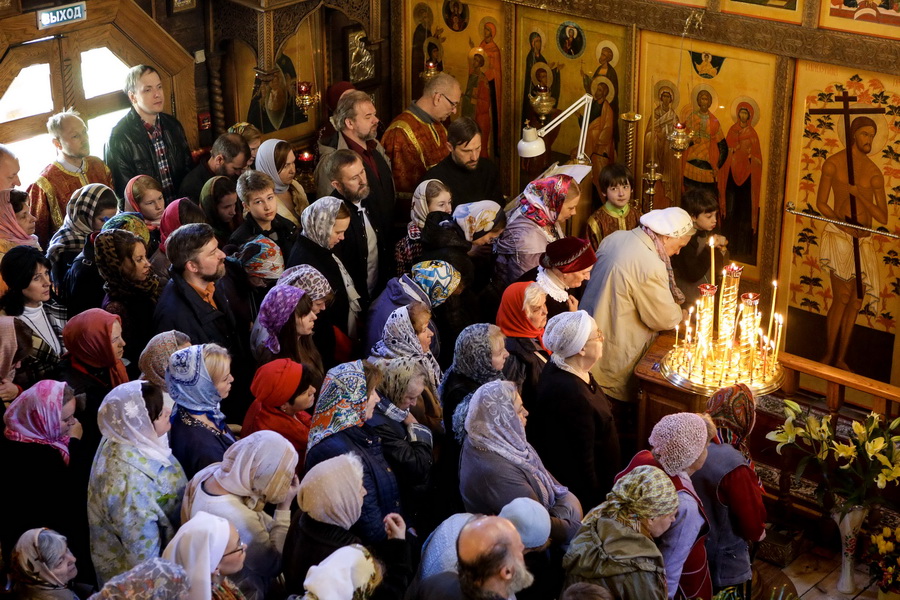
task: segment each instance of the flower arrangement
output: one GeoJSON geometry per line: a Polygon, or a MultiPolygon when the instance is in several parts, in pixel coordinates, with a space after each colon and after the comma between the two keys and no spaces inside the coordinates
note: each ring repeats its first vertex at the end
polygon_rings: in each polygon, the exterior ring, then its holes
{"type": "Polygon", "coordinates": [[[826,493],[830,494],[835,503],[835,509],[842,515],[857,506],[867,506],[881,500],[875,489],[883,489],[889,484],[900,485],[900,448],[896,445],[900,439],[900,417],[888,424],[879,413],[870,413],[863,422],[852,421],[850,438],[845,443],[838,438],[830,415],[819,419],[793,401],[784,400],[786,421],[780,426],[766,435],[767,439],[778,442],[775,450],[780,454],[784,446],[792,446],[805,454],[798,465],[795,477],[799,478],[809,462],[815,460],[823,472],[823,481],[817,490],[817,498],[821,504],[826,493]]]}
{"type": "Polygon", "coordinates": [[[873,582],[884,592],[900,592],[900,526],[893,530],[888,527],[883,527],[881,533],[870,535],[871,545],[863,557],[868,567],[873,582]]]}

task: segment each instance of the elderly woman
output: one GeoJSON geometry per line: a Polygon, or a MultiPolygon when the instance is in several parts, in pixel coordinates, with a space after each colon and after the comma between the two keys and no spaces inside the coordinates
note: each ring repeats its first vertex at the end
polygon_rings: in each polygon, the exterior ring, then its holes
{"type": "Polygon", "coordinates": [[[24,392],[8,407],[4,416],[5,438],[2,448],[4,458],[0,463],[0,475],[3,481],[14,482],[23,490],[28,490],[28,501],[24,502],[15,494],[0,494],[0,513],[8,516],[0,520],[0,544],[7,556],[22,533],[29,528],[47,526],[77,537],[86,532],[81,529],[84,519],[75,520],[79,500],[83,503],[83,493],[77,494],[86,487],[87,465],[90,461],[81,444],[82,428],[75,416],[77,402],[71,388],[61,382],[45,380],[39,382],[24,392]],[[68,494],[66,502],[59,503],[59,495],[62,489],[68,494]]]}
{"type": "Polygon", "coordinates": [[[540,376],[549,359],[549,355],[542,339],[547,319],[546,294],[537,283],[518,282],[507,287],[503,294],[497,316],[496,323],[506,337],[506,349],[516,362],[523,381],[522,386],[526,406],[532,405],[540,376]]]}
{"type": "Polygon", "coordinates": [[[372,598],[376,590],[382,583],[383,574],[373,555],[362,545],[351,545],[339,549],[320,563],[311,567],[305,577],[303,586],[306,592],[301,600],[316,600],[322,598],[351,598],[361,600],[372,598]]]}
{"type": "Polygon", "coordinates": [[[172,454],[165,435],[171,427],[169,419],[172,411],[164,406],[161,389],[148,382],[134,381],[117,386],[104,399],[97,416],[103,439],[95,457],[88,489],[88,518],[91,534],[91,556],[101,583],[135,566],[146,559],[157,557],[174,535],[180,522],[180,499],[187,483],[183,470],[172,454]]]}
{"type": "Polygon", "coordinates": [[[528,412],[523,406],[515,385],[507,381],[494,381],[481,386],[471,399],[465,423],[466,436],[460,461],[460,488],[466,510],[473,513],[496,514],[514,498],[525,497],[540,502],[551,514],[551,542],[557,546],[566,546],[576,532],[583,514],[578,499],[555,479],[544,466],[536,451],[526,440],[525,428],[528,412]]]}
{"type": "Polygon", "coordinates": [[[756,420],[756,402],[751,390],[744,383],[719,389],[707,402],[707,412],[716,425],[717,435],[708,448],[708,457],[703,466],[690,477],[711,524],[706,546],[714,593],[725,590],[742,600],[749,598],[751,574],[749,544],[765,538],[766,512],[762,497],[762,490],[747,449],[747,441],[756,420]]]}
{"type": "Polygon", "coordinates": [[[358,453],[364,465],[364,485],[367,491],[361,515],[352,529],[366,544],[383,541],[386,536],[384,518],[391,513],[401,512],[399,489],[395,475],[384,454],[379,438],[372,428],[364,424],[372,417],[379,398],[377,388],[382,378],[382,370],[368,362],[356,361],[337,366],[328,372],[314,413],[307,454],[307,470],[329,458],[350,452],[358,453]]]}
{"type": "Polygon", "coordinates": [[[239,440],[226,451],[221,463],[215,463],[198,472],[191,481],[185,494],[182,509],[182,521],[204,511],[225,518],[238,529],[241,539],[246,544],[244,568],[232,578],[248,599],[263,599],[281,568],[281,557],[290,520],[290,507],[299,489],[299,481],[295,473],[298,457],[291,443],[278,433],[270,431],[258,431],[239,440]],[[267,503],[275,505],[274,517],[263,511],[267,503]]]}
{"type": "Polygon", "coordinates": [[[360,301],[361,296],[344,264],[333,252],[334,246],[341,241],[350,225],[351,216],[343,201],[330,195],[314,201],[301,215],[302,230],[286,263],[288,267],[304,264],[312,267],[325,276],[334,293],[333,304],[329,307],[325,320],[320,326],[316,342],[327,369],[344,359],[349,358],[352,344],[361,335],[359,324],[362,308],[360,301]]]}
{"type": "Polygon", "coordinates": [[[76,559],[68,547],[66,537],[50,529],[44,528],[35,528],[24,532],[15,545],[10,563],[10,572],[15,597],[20,600],[78,600],[78,596],[68,587],[77,574],[76,559]]]}
{"type": "Polygon", "coordinates": [[[452,211],[452,200],[449,188],[442,181],[435,179],[430,179],[420,182],[412,196],[410,216],[411,220],[407,226],[407,235],[398,241],[395,247],[395,259],[397,267],[397,276],[400,277],[410,272],[411,267],[420,261],[422,250],[421,234],[425,224],[426,217],[433,212],[441,212],[449,215],[452,211]]]}
{"type": "Polygon", "coordinates": [[[277,201],[277,214],[291,221],[295,226],[299,226],[302,212],[310,205],[303,187],[294,178],[296,170],[295,162],[296,158],[290,144],[284,140],[274,139],[269,139],[262,142],[257,151],[255,161],[255,169],[269,175],[274,182],[277,201]]]}
{"type": "Polygon", "coordinates": [[[494,245],[497,255],[495,276],[501,285],[516,281],[526,272],[538,266],[540,257],[550,243],[563,237],[562,224],[575,214],[581,192],[578,183],[570,176],[564,174],[531,181],[518,199],[517,206],[507,216],[508,225],[494,245]]]}
{"type": "Polygon", "coordinates": [[[121,230],[100,231],[94,241],[95,257],[98,269],[104,280],[105,297],[100,308],[121,317],[122,335],[126,345],[125,357],[133,363],[137,362],[141,352],[155,332],[152,320],[148,316],[153,314],[161,290],[158,279],[151,269],[144,240],[127,231],[121,230]]]}
{"type": "Polygon", "coordinates": [[[176,405],[172,418],[170,441],[173,453],[183,467],[188,478],[192,478],[197,472],[212,463],[220,461],[228,447],[236,441],[225,422],[225,416],[221,411],[219,402],[229,394],[233,378],[230,371],[231,359],[226,349],[214,344],[191,346],[176,352],[171,356],[166,373],[166,381],[169,393],[176,405]]]}
{"type": "Polygon", "coordinates": [[[584,311],[561,313],[549,320],[544,332],[544,343],[551,354],[551,360],[541,374],[530,415],[528,432],[529,438],[552,473],[578,497],[583,506],[598,506],[606,496],[620,467],[619,446],[617,432],[609,403],[590,373],[590,369],[603,357],[603,336],[593,319],[584,311]],[[564,452],[559,443],[560,439],[566,439],[564,452]]]}
{"type": "Polygon", "coordinates": [[[171,408],[173,404],[165,379],[165,375],[171,355],[177,351],[191,346],[190,338],[185,334],[175,330],[158,333],[149,341],[141,353],[138,364],[141,374],[140,379],[150,382],[162,390],[164,403],[171,408]]]}
{"type": "Polygon", "coordinates": [[[207,181],[203,186],[200,197],[200,206],[204,213],[207,222],[212,226],[220,248],[227,244],[230,237],[240,224],[242,220],[238,215],[237,205],[238,201],[234,180],[226,176],[216,176],[207,181]]]}
{"type": "Polygon", "coordinates": [[[87,600],[188,600],[190,592],[187,573],[180,565],[162,558],[157,557],[146,560],[133,568],[112,578],[95,594],[87,600]]]}
{"type": "Polygon", "coordinates": [[[255,399],[246,413],[241,432],[242,437],[258,431],[267,430],[279,433],[293,445],[298,454],[297,473],[303,473],[311,419],[311,414],[307,411],[314,405],[316,389],[312,383],[312,377],[310,368],[286,358],[272,360],[258,369],[251,384],[250,390],[255,399]]]}
{"type": "MultiPolygon", "coordinates": [[[[374,301],[370,307],[368,315],[365,345],[369,352],[381,338],[385,322],[393,311],[414,301],[422,302],[432,310],[446,302],[450,296],[454,294],[458,287],[461,279],[458,271],[448,263],[441,261],[420,261],[413,266],[410,274],[404,274],[389,280],[385,289],[374,301]]],[[[436,334],[432,341],[431,349],[435,356],[439,355],[440,341],[436,325],[430,321],[429,328],[436,334]]]]}
{"type": "Polygon", "coordinates": [[[198,512],[190,520],[183,524],[164,551],[162,557],[179,565],[186,571],[190,588],[188,600],[243,600],[244,597],[239,588],[227,577],[241,571],[244,565],[247,545],[241,538],[236,528],[225,519],[203,512],[198,512]]]}
{"type": "Polygon", "coordinates": [[[417,402],[412,405],[412,413],[419,422],[438,434],[443,433],[443,414],[437,398],[437,389],[442,377],[440,366],[430,350],[433,333],[428,327],[431,314],[426,305],[420,302],[414,302],[408,306],[401,307],[393,311],[385,324],[382,338],[374,347],[370,359],[373,363],[381,365],[386,360],[401,358],[409,358],[420,364],[426,375],[425,385],[421,393],[422,398],[421,407],[417,402]]]}
{"type": "Polygon", "coordinates": [[[547,293],[547,301],[548,317],[577,309],[584,290],[583,285],[590,277],[596,257],[588,242],[578,238],[566,237],[549,244],[542,255],[538,266],[522,276],[521,281],[536,281],[543,291],[547,293]]]}
{"type": "Polygon", "coordinates": [[[597,363],[592,372],[603,391],[611,401],[620,432],[623,455],[630,455],[637,451],[638,441],[632,432],[637,432],[636,381],[633,375],[634,368],[655,339],[659,331],[672,329],[682,319],[681,302],[684,296],[676,286],[670,260],[690,239],[694,231],[692,219],[683,209],[672,207],[651,211],[640,218],[641,226],[632,230],[614,232],[607,237],[597,253],[597,261],[580,304],[596,321],[606,340],[606,359],[597,363]]]}
{"type": "MultiPolygon", "coordinates": [[[[40,251],[40,247],[37,238],[34,234],[36,223],[35,217],[31,215],[28,195],[20,190],[11,189],[9,190],[0,190],[0,261],[8,251],[17,246],[24,245],[40,251]]],[[[4,293],[6,289],[4,278],[0,277],[0,294],[4,293]]]]}
{"type": "Polygon", "coordinates": [[[700,415],[693,413],[677,413],[664,416],[654,427],[649,438],[651,449],[638,452],[623,472],[618,475],[618,480],[640,466],[648,465],[660,468],[667,474],[677,490],[679,499],[678,511],[672,527],[658,539],[658,545],[664,558],[669,599],[677,595],[686,599],[712,597],[712,589],[705,545],[709,527],[702,503],[695,491],[690,477],[702,467],[707,458],[709,437],[707,423],[700,415]]]}
{"type": "Polygon", "coordinates": [[[654,466],[641,466],[619,479],[605,501],[586,515],[563,560],[563,565],[567,573],[566,587],[578,582],[588,582],[600,585],[611,592],[615,598],[639,598],[643,600],[666,600],[666,565],[654,539],[664,535],[674,520],[679,501],[675,488],[666,474],[654,466]]]}

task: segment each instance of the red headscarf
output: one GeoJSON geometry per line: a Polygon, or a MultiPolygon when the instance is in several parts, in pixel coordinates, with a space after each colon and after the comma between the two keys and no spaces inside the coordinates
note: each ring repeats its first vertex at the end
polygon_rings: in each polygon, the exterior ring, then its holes
{"type": "Polygon", "coordinates": [[[159,248],[165,254],[166,242],[169,235],[182,225],[179,213],[179,206],[182,201],[190,201],[189,199],[182,198],[173,201],[166,207],[161,218],[159,227],[160,233],[160,243],[159,248]]]}
{"type": "Polygon", "coordinates": [[[497,316],[496,324],[506,336],[536,339],[544,348],[542,338],[544,330],[535,328],[528,319],[523,307],[526,288],[533,282],[514,283],[507,287],[503,294],[497,316]]]}
{"type": "Polygon", "coordinates": [[[304,465],[311,419],[310,414],[302,410],[292,417],[278,409],[281,405],[292,400],[302,377],[303,369],[302,365],[289,359],[276,359],[262,366],[257,370],[250,388],[255,399],[246,413],[241,432],[242,438],[261,430],[275,431],[292,443],[299,455],[298,469],[304,465]]]}
{"type": "Polygon", "coordinates": [[[69,320],[63,330],[63,340],[71,358],[72,367],[88,374],[91,369],[108,368],[111,388],[130,381],[125,366],[115,355],[111,341],[112,325],[117,322],[121,325],[121,318],[97,307],[81,313],[69,320]]]}

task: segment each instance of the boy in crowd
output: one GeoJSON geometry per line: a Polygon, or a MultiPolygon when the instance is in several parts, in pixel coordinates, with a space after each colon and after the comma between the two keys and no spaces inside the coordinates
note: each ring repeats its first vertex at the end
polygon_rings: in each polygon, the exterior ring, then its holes
{"type": "Polygon", "coordinates": [[[627,166],[617,163],[613,163],[604,167],[599,174],[599,186],[604,204],[592,213],[586,223],[585,234],[595,252],[601,241],[612,232],[619,230],[630,230],[637,226],[642,213],[639,208],[630,205],[634,183],[634,176],[627,166]]]}
{"type": "Polygon", "coordinates": [[[722,259],[717,262],[716,273],[722,265],[727,263],[727,239],[723,236],[710,233],[716,228],[719,205],[714,193],[707,189],[691,188],[683,194],[681,201],[682,208],[691,216],[696,232],[687,245],[676,255],[671,258],[671,263],[675,276],[676,283],[685,295],[685,301],[682,306],[686,308],[693,305],[699,297],[698,285],[705,283],[715,283],[715,273],[709,273],[710,263],[710,238],[714,240],[713,244],[722,259]]]}
{"type": "Polygon", "coordinates": [[[242,225],[234,231],[229,240],[230,245],[240,246],[259,235],[267,237],[278,244],[283,256],[289,256],[297,235],[297,228],[291,221],[277,214],[277,200],[274,189],[274,182],[268,175],[259,171],[251,170],[243,173],[237,181],[237,193],[247,214],[242,225]]]}

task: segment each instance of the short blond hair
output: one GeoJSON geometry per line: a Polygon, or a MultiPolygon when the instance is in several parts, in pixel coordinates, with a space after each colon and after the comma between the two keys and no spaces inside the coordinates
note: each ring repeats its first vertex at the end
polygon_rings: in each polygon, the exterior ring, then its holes
{"type": "Polygon", "coordinates": [[[542,305],[546,303],[546,299],[547,293],[535,282],[533,282],[527,286],[524,292],[524,297],[522,309],[527,313],[532,312],[542,305]]]}
{"type": "Polygon", "coordinates": [[[46,125],[48,133],[55,139],[59,139],[62,133],[62,125],[66,118],[74,117],[81,120],[80,113],[73,108],[75,107],[70,107],[54,115],[49,118],[46,125]]]}
{"type": "Polygon", "coordinates": [[[202,351],[203,359],[208,373],[214,384],[219,381],[225,378],[230,371],[231,357],[227,349],[214,343],[204,344],[202,351]]]}
{"type": "Polygon", "coordinates": [[[505,345],[506,338],[499,326],[492,324],[488,324],[488,338],[490,345],[492,354],[499,352],[505,345]]]}

